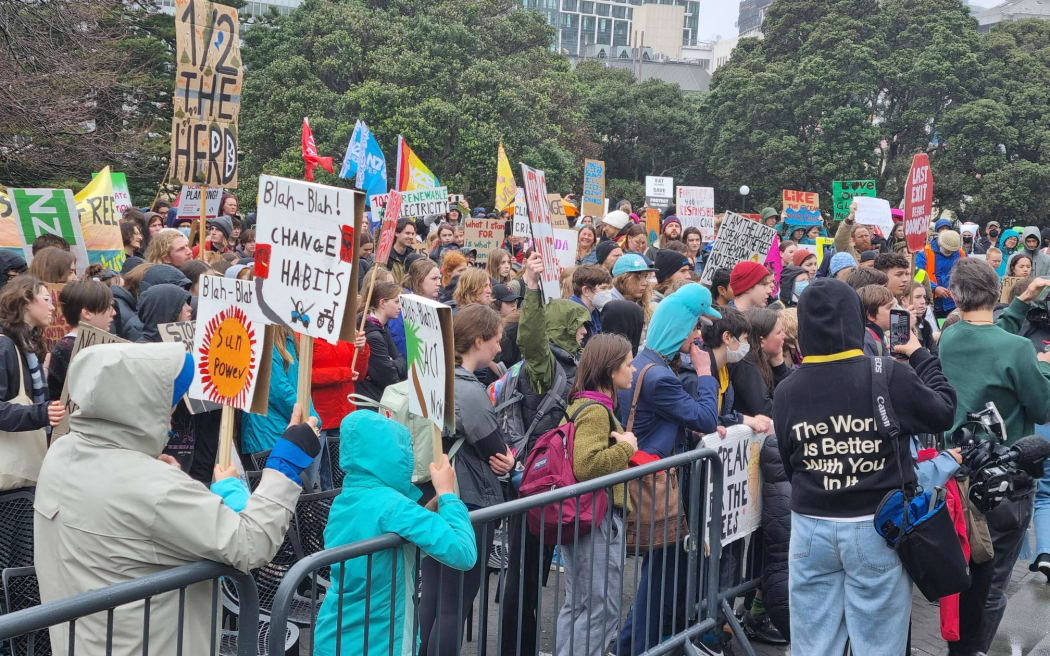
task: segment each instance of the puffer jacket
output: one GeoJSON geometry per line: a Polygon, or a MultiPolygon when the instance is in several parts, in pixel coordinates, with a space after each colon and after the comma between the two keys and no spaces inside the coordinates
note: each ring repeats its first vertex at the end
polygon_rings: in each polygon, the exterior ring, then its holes
{"type": "Polygon", "coordinates": [[[376,553],[370,560],[359,558],[332,566],[332,589],[321,604],[313,645],[318,656],[335,656],[340,593],[338,581],[343,580],[342,600],[341,653],[407,656],[416,652],[413,603],[416,580],[404,574],[415,570],[418,550],[453,569],[468,570],[474,566],[477,557],[474,534],[464,503],[450,493],[439,497],[437,513],[425,509],[416,503],[422,494],[411,482],[413,454],[410,434],[406,428],[371,411],[357,411],[345,417],[340,428],[340,465],[346,473],[341,494],[335,499],[324,535],[326,549],[393,532],[405,538],[410,544],[376,553]],[[370,563],[372,580],[385,582],[367,588],[370,563]],[[364,649],[366,630],[369,649],[364,649]],[[392,623],[394,645],[390,644],[392,623]]]}
{"type": "MultiPolygon", "coordinates": [[[[168,440],[169,413],[176,379],[187,358],[182,344],[110,344],[88,348],[70,364],[69,398],[79,406],[70,416],[70,433],[52,443],[41,469],[34,502],[35,564],[43,604],[194,562],[211,559],[247,572],[268,562],[278,550],[291,519],[301,488],[280,472],[268,469],[239,515],[224,504],[222,499],[178,469],[156,459],[168,440]]],[[[222,606],[212,614],[212,583],[204,582],[187,587],[183,611],[182,654],[207,654],[211,643],[210,629],[222,606]]],[[[180,604],[178,591],[155,596],[150,600],[149,653],[163,656],[176,654],[180,604]]],[[[118,656],[143,654],[143,601],[121,606],[114,611],[112,653],[118,656]]],[[[107,654],[107,613],[78,619],[75,630],[76,654],[107,654]]],[[[56,654],[70,652],[68,626],[60,625],[51,628],[51,642],[56,654]]]]}
{"type": "Polygon", "coordinates": [[[791,485],[784,468],[776,437],[771,435],[765,439],[760,456],[760,465],[762,476],[762,535],[764,550],[764,566],[761,578],[763,601],[771,620],[784,637],[789,640],[790,624],[788,576],[788,558],[791,527],[791,512],[790,507],[791,485]]]}

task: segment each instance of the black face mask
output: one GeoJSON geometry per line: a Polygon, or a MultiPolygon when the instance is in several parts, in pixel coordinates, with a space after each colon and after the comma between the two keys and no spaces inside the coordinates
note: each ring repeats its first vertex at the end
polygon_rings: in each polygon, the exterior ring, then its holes
{"type": "Polygon", "coordinates": [[[966,243],[970,243],[973,241],[973,237],[969,235],[965,235],[962,240],[966,243]]]}
{"type": "Polygon", "coordinates": [[[998,230],[993,229],[988,232],[988,233],[991,238],[996,238],[1000,235],[1000,231],[998,230]]]}

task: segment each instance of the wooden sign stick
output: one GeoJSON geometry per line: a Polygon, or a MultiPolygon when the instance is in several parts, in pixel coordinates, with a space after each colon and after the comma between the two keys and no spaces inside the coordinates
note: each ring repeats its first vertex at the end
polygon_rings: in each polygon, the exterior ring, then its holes
{"type": "Polygon", "coordinates": [[[198,229],[199,237],[199,259],[205,260],[205,250],[207,211],[207,204],[206,200],[208,188],[208,185],[200,185],[200,202],[199,225],[198,229]]]}
{"type": "Polygon", "coordinates": [[[312,390],[312,367],[314,351],[314,338],[300,333],[299,338],[299,362],[297,396],[297,400],[302,407],[304,421],[309,417],[310,401],[312,390]]]}
{"type": "MultiPolygon", "coordinates": [[[[373,275],[367,292],[364,306],[362,308],[362,315],[358,332],[363,332],[365,327],[365,323],[374,289],[376,278],[379,276],[373,275]]],[[[358,355],[358,349],[355,348],[350,363],[350,369],[352,373],[355,369],[356,362],[358,355]]]]}
{"type": "Polygon", "coordinates": [[[220,422],[219,451],[218,455],[220,467],[224,469],[229,467],[232,462],[233,439],[234,427],[235,409],[231,406],[223,404],[222,408],[220,422]]]}
{"type": "MultiPolygon", "coordinates": [[[[416,369],[415,365],[413,364],[410,371],[414,391],[418,398],[424,419],[428,419],[426,402],[416,369]]],[[[436,425],[432,423],[433,452],[434,462],[440,464],[443,453],[442,435],[441,431],[436,425]]]]}

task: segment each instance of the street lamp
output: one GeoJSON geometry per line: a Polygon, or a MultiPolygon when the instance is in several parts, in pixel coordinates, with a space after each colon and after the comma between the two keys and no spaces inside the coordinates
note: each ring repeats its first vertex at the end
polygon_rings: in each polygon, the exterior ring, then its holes
{"type": "Polygon", "coordinates": [[[750,187],[746,185],[742,185],[739,189],[739,193],[742,197],[742,213],[747,213],[747,198],[750,193],[750,187]]]}

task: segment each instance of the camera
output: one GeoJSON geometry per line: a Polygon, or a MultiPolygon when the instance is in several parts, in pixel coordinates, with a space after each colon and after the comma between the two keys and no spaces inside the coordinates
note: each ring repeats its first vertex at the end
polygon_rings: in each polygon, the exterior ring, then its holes
{"type": "Polygon", "coordinates": [[[969,500],[981,513],[986,513],[998,506],[1005,499],[1019,499],[1033,490],[1035,479],[1042,478],[1044,461],[1050,454],[1050,442],[1040,436],[1034,435],[1023,438],[1010,446],[1006,446],[1005,424],[994,403],[988,402],[981,411],[967,414],[966,420],[952,435],[953,444],[961,448],[962,458],[960,474],[970,478],[969,500]]]}

